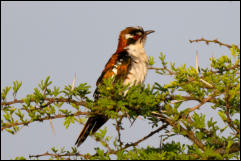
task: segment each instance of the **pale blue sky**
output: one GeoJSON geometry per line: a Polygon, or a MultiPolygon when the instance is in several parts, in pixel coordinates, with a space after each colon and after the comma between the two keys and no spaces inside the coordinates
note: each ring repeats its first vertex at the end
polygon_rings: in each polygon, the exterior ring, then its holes
{"type": "MultiPolygon", "coordinates": [[[[146,30],[154,30],[157,31],[149,36],[146,45],[147,54],[154,57],[157,62],[160,52],[167,54],[167,60],[173,62],[179,65],[185,64],[194,66],[196,49],[199,53],[199,66],[206,67],[209,63],[209,57],[213,55],[217,57],[228,52],[226,48],[215,45],[208,46],[203,43],[197,44],[190,44],[189,40],[203,37],[207,39],[218,39],[225,43],[232,43],[240,45],[240,2],[226,1],[228,2],[1,2],[1,87],[12,85],[12,81],[19,80],[23,82],[22,88],[19,90],[18,98],[24,97],[27,94],[31,93],[40,81],[50,75],[53,82],[52,86],[63,86],[71,83],[75,72],[77,76],[77,82],[83,83],[88,82],[92,87],[91,97],[95,87],[95,83],[109,58],[116,50],[119,32],[127,26],[141,26],[146,30]]],[[[68,149],[73,146],[83,126],[77,124],[71,125],[67,131],[63,125],[63,119],[52,120],[57,133],[56,137],[52,132],[48,121],[41,123],[35,123],[23,128],[15,135],[11,135],[5,132],[1,132],[1,159],[8,159],[23,155],[26,157],[30,154],[39,154],[48,151],[54,146],[58,148],[64,146],[68,149]]],[[[129,122],[125,121],[126,130],[122,134],[125,140],[133,142],[147,134],[151,130],[151,126],[147,122],[140,119],[129,129],[129,122]]],[[[159,76],[153,71],[149,71],[147,78],[145,83],[153,84],[156,81],[164,84],[169,82],[169,77],[159,76]]],[[[88,138],[86,141],[79,149],[83,153],[88,152],[92,153],[95,146],[99,145],[92,138],[88,138]]],[[[159,146],[159,134],[141,144],[141,146],[151,145],[152,146],[159,146]]],[[[113,121],[108,121],[107,126],[109,135],[113,134],[114,129],[111,125],[113,121]]],[[[196,101],[186,105],[191,107],[197,104],[196,101]]],[[[211,113],[208,109],[202,111],[211,113]]],[[[181,138],[177,137],[173,139],[179,140],[181,138]]],[[[208,117],[213,117],[210,113],[208,117]]]]}

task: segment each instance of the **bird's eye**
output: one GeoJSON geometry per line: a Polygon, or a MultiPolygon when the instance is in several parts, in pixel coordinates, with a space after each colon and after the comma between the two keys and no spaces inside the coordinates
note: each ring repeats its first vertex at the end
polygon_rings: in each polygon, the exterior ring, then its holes
{"type": "Polygon", "coordinates": [[[141,35],[135,35],[133,38],[133,39],[138,40],[140,36],[141,35]]]}

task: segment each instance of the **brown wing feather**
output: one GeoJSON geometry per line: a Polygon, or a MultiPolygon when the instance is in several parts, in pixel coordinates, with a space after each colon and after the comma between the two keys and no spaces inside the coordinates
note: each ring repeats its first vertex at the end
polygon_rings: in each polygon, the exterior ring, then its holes
{"type": "Polygon", "coordinates": [[[127,59],[123,60],[122,64],[117,67],[117,75],[115,76],[115,80],[122,80],[126,79],[131,63],[131,59],[129,58],[125,58],[127,59]]]}
{"type": "Polygon", "coordinates": [[[95,117],[90,117],[87,121],[84,127],[79,135],[78,139],[76,140],[75,144],[77,147],[81,145],[86,139],[90,134],[94,134],[101,126],[107,122],[108,118],[103,116],[93,116],[95,117]]]}
{"type": "Polygon", "coordinates": [[[104,71],[103,69],[102,73],[98,79],[96,83],[96,86],[100,85],[98,84],[101,83],[103,78],[105,78],[105,79],[113,76],[114,74],[114,72],[112,70],[117,61],[118,57],[118,54],[116,53],[114,54],[113,54],[111,58],[109,60],[105,66],[104,71]]]}
{"type": "Polygon", "coordinates": [[[115,75],[115,79],[116,80],[125,79],[129,70],[129,68],[131,64],[131,58],[125,50],[120,53],[116,54],[118,53],[113,54],[111,58],[109,60],[105,66],[105,67],[101,75],[98,79],[96,85],[98,86],[101,82],[102,84],[103,79],[106,79],[112,77],[114,75],[115,75]],[[117,69],[117,73],[116,76],[115,73],[113,71],[114,67],[115,68],[117,69]]]}
{"type": "MultiPolygon", "coordinates": [[[[102,83],[104,78],[105,79],[106,79],[115,75],[115,82],[118,80],[122,80],[126,78],[131,64],[131,58],[129,57],[127,52],[126,51],[118,54],[116,53],[112,55],[112,56],[107,63],[101,75],[98,79],[96,85],[97,83],[97,87],[94,93],[95,100],[96,99],[98,99],[98,85],[102,83]],[[117,71],[116,76],[115,73],[113,70],[115,67],[117,71]]],[[[87,121],[76,142],[77,147],[81,145],[86,139],[90,134],[94,134],[100,127],[108,121],[108,118],[105,116],[101,115],[97,115],[97,116],[90,117],[87,121]]]]}

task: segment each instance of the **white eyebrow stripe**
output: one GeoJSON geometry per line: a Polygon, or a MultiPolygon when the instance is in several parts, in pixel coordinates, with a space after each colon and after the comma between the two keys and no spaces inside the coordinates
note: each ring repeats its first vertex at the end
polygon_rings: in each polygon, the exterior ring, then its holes
{"type": "Polygon", "coordinates": [[[140,26],[138,26],[135,28],[142,30],[144,29],[140,26]]]}
{"type": "Polygon", "coordinates": [[[133,38],[133,35],[129,34],[126,34],[125,37],[125,39],[133,38]]]}

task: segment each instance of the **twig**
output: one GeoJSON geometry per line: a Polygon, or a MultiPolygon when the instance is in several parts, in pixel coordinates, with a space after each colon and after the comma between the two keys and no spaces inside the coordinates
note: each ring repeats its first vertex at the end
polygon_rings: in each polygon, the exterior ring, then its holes
{"type": "Polygon", "coordinates": [[[214,98],[215,96],[216,98],[216,94],[214,94],[210,96],[209,97],[202,100],[201,103],[192,108],[189,109],[189,112],[191,112],[195,110],[200,108],[201,106],[207,102],[208,102],[214,98]]]}
{"type": "Polygon", "coordinates": [[[116,127],[116,128],[118,135],[118,142],[120,143],[120,147],[122,147],[123,143],[121,140],[121,136],[120,129],[121,131],[120,127],[121,129],[121,124],[123,117],[122,115],[119,120],[116,120],[116,124],[117,122],[116,127]]]}
{"type": "MultiPolygon", "coordinates": [[[[235,127],[231,118],[230,117],[229,109],[231,108],[231,107],[228,102],[228,101],[230,97],[229,92],[227,91],[225,92],[226,94],[225,100],[226,104],[226,109],[225,113],[227,117],[227,121],[228,125],[232,128],[230,129],[234,129],[237,133],[238,134],[240,134],[240,130],[235,127]]],[[[227,88],[226,90],[228,90],[227,88]]]]}
{"type": "Polygon", "coordinates": [[[114,151],[105,141],[105,146],[108,150],[109,153],[112,153],[114,151]]]}
{"type": "MultiPolygon", "coordinates": [[[[63,118],[67,116],[73,116],[86,115],[90,115],[94,113],[92,112],[83,112],[79,111],[73,114],[66,115],[60,114],[52,116],[49,116],[41,118],[34,120],[34,121],[37,121],[41,122],[45,120],[55,119],[59,118],[63,118]]],[[[25,125],[25,126],[32,122],[33,122],[33,121],[33,120],[30,120],[23,123],[24,122],[22,122],[10,124],[7,124],[1,127],[1,131],[7,128],[10,128],[14,126],[25,125]]]]}
{"type": "MultiPolygon", "coordinates": [[[[189,130],[187,130],[180,125],[180,130],[182,131],[187,135],[183,135],[187,137],[201,149],[204,151],[204,144],[197,138],[195,136],[193,132],[189,130]]],[[[166,117],[162,114],[158,113],[154,112],[156,113],[151,112],[154,114],[159,116],[158,118],[162,121],[168,124],[169,125],[170,125],[174,128],[178,128],[176,122],[166,117]]]]}
{"type": "MultiPolygon", "coordinates": [[[[226,44],[221,42],[216,39],[212,40],[209,40],[202,38],[194,40],[189,40],[190,43],[197,42],[199,42],[204,41],[207,45],[211,42],[218,44],[221,46],[226,46],[224,47],[232,48],[232,45],[226,44]]],[[[237,48],[238,48],[235,44],[234,46],[237,48]]]]}
{"type": "Polygon", "coordinates": [[[132,146],[136,146],[141,142],[147,139],[156,133],[157,133],[168,126],[168,124],[165,124],[163,125],[159,128],[153,131],[146,136],[139,140],[135,142],[130,144],[126,144],[121,150],[125,149],[132,146]]]}
{"type": "MultiPolygon", "coordinates": [[[[87,106],[87,103],[84,101],[77,101],[72,99],[64,98],[46,98],[42,99],[45,101],[49,101],[46,106],[50,104],[55,102],[58,103],[60,102],[73,103],[76,105],[87,106]]],[[[8,102],[1,102],[1,106],[6,106],[18,103],[24,103],[24,101],[22,100],[16,100],[15,98],[15,100],[8,102]]],[[[30,102],[35,102],[35,100],[33,99],[31,99],[30,102]]]]}
{"type": "MultiPolygon", "coordinates": [[[[86,158],[84,159],[89,159],[90,156],[89,155],[85,155],[78,153],[73,153],[59,154],[46,152],[46,153],[35,155],[29,155],[29,158],[31,158],[35,157],[36,158],[44,156],[52,156],[56,158],[64,157],[65,156],[70,156],[68,157],[73,156],[80,156],[86,158]]],[[[70,159],[69,157],[68,159],[70,159]]]]}
{"type": "Polygon", "coordinates": [[[168,71],[169,75],[175,75],[176,73],[172,71],[167,68],[159,68],[150,66],[150,67],[147,68],[151,70],[156,70],[156,71],[160,70],[164,70],[168,71]]]}
{"type": "Polygon", "coordinates": [[[200,100],[195,97],[191,96],[180,96],[175,95],[171,96],[170,100],[176,100],[180,98],[180,97],[184,99],[181,101],[185,101],[196,100],[200,102],[200,100]]]}
{"type": "MultiPolygon", "coordinates": [[[[238,143],[233,143],[230,148],[229,150],[229,154],[237,152],[240,152],[240,142],[236,142],[238,143]]],[[[227,153],[226,147],[221,147],[223,148],[220,148],[214,151],[217,153],[222,155],[226,153],[227,153]]]]}
{"type": "MultiPolygon", "coordinates": [[[[52,131],[55,136],[56,134],[55,129],[53,124],[52,119],[49,119],[50,126],[52,131]]],[[[42,93],[44,96],[47,89],[47,87],[45,87],[42,93]]]]}

